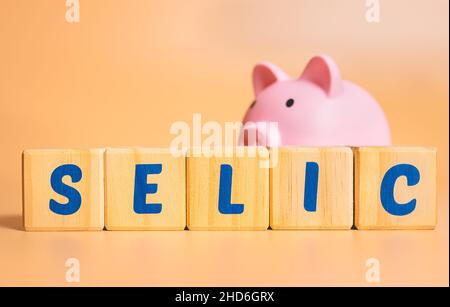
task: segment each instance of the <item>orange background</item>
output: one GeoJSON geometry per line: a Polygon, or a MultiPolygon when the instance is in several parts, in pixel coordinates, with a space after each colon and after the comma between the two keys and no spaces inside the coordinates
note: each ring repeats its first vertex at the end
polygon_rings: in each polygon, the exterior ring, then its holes
{"type": "Polygon", "coordinates": [[[445,0],[412,0],[381,1],[380,23],[367,23],[365,0],[330,1],[320,0],[162,0],[156,1],[80,0],[80,23],[71,24],[65,21],[65,0],[0,0],[0,144],[1,148],[0,185],[0,284],[64,284],[65,258],[80,258],[82,284],[208,285],[333,285],[365,284],[365,258],[379,257],[382,267],[381,282],[385,285],[448,285],[448,235],[449,103],[448,86],[449,2],[445,0]],[[319,232],[199,233],[187,232],[149,233],[66,233],[37,234],[21,232],[21,152],[24,148],[131,146],[168,146],[171,139],[169,128],[174,121],[191,121],[193,112],[201,113],[204,121],[239,121],[253,98],[250,76],[252,65],[261,60],[271,60],[294,76],[299,74],[310,57],[320,53],[330,54],[337,62],[345,79],[353,80],[367,89],[376,97],[388,116],[396,145],[436,146],[438,150],[440,222],[437,231],[403,232],[319,232]]]}

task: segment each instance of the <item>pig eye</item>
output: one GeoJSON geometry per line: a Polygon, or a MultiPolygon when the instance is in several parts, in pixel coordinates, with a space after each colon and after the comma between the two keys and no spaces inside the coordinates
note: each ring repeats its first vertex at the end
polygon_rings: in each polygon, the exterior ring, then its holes
{"type": "Polygon", "coordinates": [[[254,107],[256,103],[256,100],[252,102],[250,106],[250,109],[254,107]]]}
{"type": "Polygon", "coordinates": [[[294,99],[288,99],[286,102],[286,106],[288,107],[292,107],[294,103],[294,99]]]}

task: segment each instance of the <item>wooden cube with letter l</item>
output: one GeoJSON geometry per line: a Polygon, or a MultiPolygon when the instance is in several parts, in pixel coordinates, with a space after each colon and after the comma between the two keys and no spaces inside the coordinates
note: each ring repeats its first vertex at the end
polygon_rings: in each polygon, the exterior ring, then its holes
{"type": "Polygon", "coordinates": [[[355,155],[355,224],[358,229],[434,229],[437,221],[436,194],[436,150],[432,148],[404,147],[363,147],[354,149],[355,155]]]}
{"type": "Polygon", "coordinates": [[[104,230],[104,196],[103,149],[78,150],[64,149],[25,150],[22,155],[23,171],[23,214],[25,231],[99,230],[104,230]]]}
{"type": "Polygon", "coordinates": [[[281,147],[271,149],[270,157],[274,161],[271,169],[270,188],[270,225],[273,230],[307,229],[350,229],[353,225],[353,154],[351,148],[341,147],[318,148],[312,147],[281,147]]]}
{"type": "Polygon", "coordinates": [[[188,217],[187,221],[189,230],[267,230],[269,222],[269,155],[267,149],[263,147],[236,147],[221,149],[219,154],[212,156],[197,153],[195,148],[189,152],[187,160],[187,192],[188,196],[187,207],[188,217]]]}
{"type": "Polygon", "coordinates": [[[172,154],[168,148],[124,148],[122,149],[107,149],[105,154],[106,184],[106,195],[105,224],[107,230],[183,230],[186,226],[185,163],[185,154],[172,154]]]}

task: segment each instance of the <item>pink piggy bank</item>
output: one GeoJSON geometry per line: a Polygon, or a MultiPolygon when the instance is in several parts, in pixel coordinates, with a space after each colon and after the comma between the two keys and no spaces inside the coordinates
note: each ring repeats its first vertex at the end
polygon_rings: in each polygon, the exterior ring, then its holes
{"type": "Polygon", "coordinates": [[[253,85],[256,99],[248,110],[243,121],[245,133],[241,134],[240,144],[251,145],[279,146],[286,145],[317,146],[381,146],[390,145],[391,141],[389,126],[382,109],[372,96],[362,88],[353,83],[341,79],[339,69],[333,60],[327,56],[318,56],[311,59],[300,78],[292,79],[278,67],[269,63],[262,63],[255,66],[253,73],[253,85]],[[270,126],[267,122],[276,122],[278,127],[270,126]],[[256,137],[250,138],[250,131],[256,137]]]}

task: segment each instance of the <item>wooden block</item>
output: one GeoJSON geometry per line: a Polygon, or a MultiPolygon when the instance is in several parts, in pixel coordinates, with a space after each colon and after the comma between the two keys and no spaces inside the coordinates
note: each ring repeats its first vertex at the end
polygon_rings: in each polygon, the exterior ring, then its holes
{"type": "Polygon", "coordinates": [[[27,231],[99,230],[104,230],[104,214],[103,149],[80,150],[50,149],[48,150],[25,150],[22,155],[23,161],[23,206],[24,226],[27,231]]]}
{"type": "Polygon", "coordinates": [[[270,225],[273,230],[284,229],[351,229],[353,222],[353,158],[352,149],[343,147],[337,148],[282,147],[270,150],[271,159],[278,159],[278,163],[271,169],[270,188],[270,225]]]}
{"type": "Polygon", "coordinates": [[[232,154],[225,157],[203,157],[195,156],[191,150],[188,156],[187,161],[188,229],[193,230],[267,230],[269,221],[269,169],[263,167],[264,161],[269,159],[268,151],[263,147],[255,148],[239,147],[231,150],[232,154]]]}
{"type": "Polygon", "coordinates": [[[106,180],[106,197],[105,222],[107,230],[184,230],[186,226],[186,183],[185,156],[175,157],[166,149],[148,148],[150,149],[107,149],[105,156],[106,180]]]}
{"type": "Polygon", "coordinates": [[[355,155],[355,224],[358,229],[433,229],[437,221],[436,198],[436,150],[429,148],[399,147],[363,147],[354,149],[355,155]]]}

